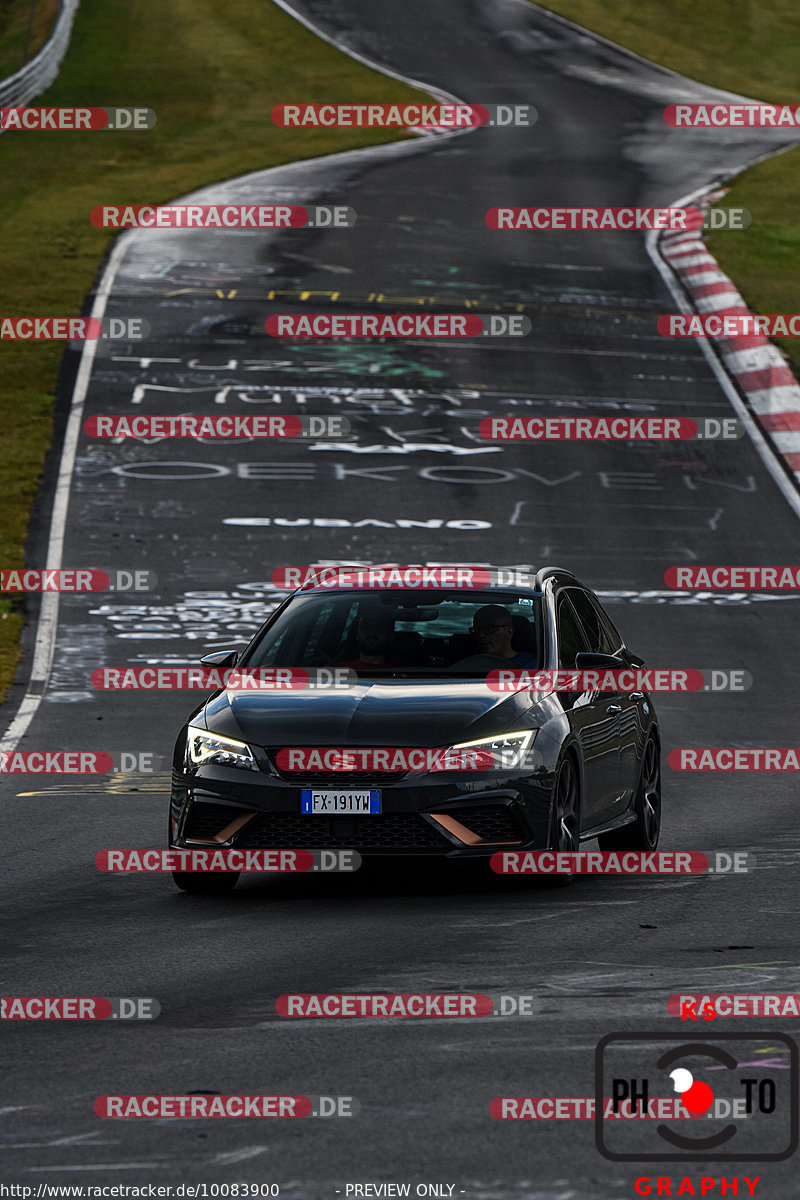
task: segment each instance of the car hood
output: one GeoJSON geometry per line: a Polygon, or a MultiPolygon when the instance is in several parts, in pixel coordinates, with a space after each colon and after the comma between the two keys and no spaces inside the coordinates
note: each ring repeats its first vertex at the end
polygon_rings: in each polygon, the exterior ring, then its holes
{"type": "Polygon", "coordinates": [[[212,698],[205,707],[205,718],[210,731],[261,746],[397,746],[438,747],[531,726],[532,695],[528,690],[508,695],[497,695],[482,682],[464,680],[445,682],[364,681],[340,691],[295,691],[282,694],[225,691],[212,698]]]}

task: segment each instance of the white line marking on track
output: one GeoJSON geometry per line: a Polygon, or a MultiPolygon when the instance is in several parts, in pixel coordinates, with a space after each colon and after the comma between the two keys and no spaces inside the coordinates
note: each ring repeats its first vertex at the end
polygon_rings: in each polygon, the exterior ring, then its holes
{"type": "MultiPolygon", "coordinates": [[[[78,370],[73,389],[71,406],[65,434],[54,496],[46,563],[48,569],[61,567],[68,506],[76,451],[82,425],[84,406],[93,364],[99,342],[93,339],[84,341],[78,370]]],[[[26,731],[39,706],[52,666],[59,607],[59,592],[45,592],[42,596],[36,634],[32,669],[27,691],[9,728],[0,742],[0,751],[12,751],[26,731]]],[[[99,320],[103,318],[115,276],[128,244],[128,236],[123,234],[114,245],[103,273],[90,316],[99,320]]]]}

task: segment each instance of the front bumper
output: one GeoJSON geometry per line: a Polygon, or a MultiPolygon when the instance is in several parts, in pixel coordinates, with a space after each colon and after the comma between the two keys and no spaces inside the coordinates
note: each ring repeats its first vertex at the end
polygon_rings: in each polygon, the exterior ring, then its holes
{"type": "Polygon", "coordinates": [[[171,845],[181,848],[209,845],[252,849],[352,849],[363,855],[424,855],[454,857],[481,857],[502,849],[546,849],[551,822],[552,776],[545,772],[509,771],[476,782],[474,774],[448,773],[447,778],[415,773],[398,780],[374,775],[346,781],[341,775],[289,783],[272,775],[210,765],[192,773],[174,770],[170,814],[171,845]],[[300,802],[301,789],[311,786],[316,789],[375,788],[381,790],[381,814],[342,815],[302,814],[300,802]]]}

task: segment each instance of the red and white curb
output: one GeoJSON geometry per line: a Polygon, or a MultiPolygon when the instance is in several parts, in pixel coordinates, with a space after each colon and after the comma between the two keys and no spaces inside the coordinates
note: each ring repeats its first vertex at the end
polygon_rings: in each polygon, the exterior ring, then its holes
{"type": "MultiPolygon", "coordinates": [[[[751,410],[775,451],[787,465],[796,482],[800,486],[800,387],[782,352],[764,336],[759,335],[709,338],[720,356],[725,369],[744,394],[751,410]]],[[[749,314],[750,310],[732,282],[722,271],[704,243],[701,229],[689,231],[666,232],[659,240],[657,248],[683,286],[697,313],[749,314]]],[[[726,192],[715,191],[693,202],[703,210],[726,192]]]]}

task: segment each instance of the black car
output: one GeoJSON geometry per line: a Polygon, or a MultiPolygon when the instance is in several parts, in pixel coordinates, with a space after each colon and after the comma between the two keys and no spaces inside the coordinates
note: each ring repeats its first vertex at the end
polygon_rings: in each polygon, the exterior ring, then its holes
{"type": "MultiPolygon", "coordinates": [[[[521,586],[447,589],[304,586],[283,601],[242,653],[219,651],[201,661],[250,674],[265,668],[351,668],[352,685],[334,690],[217,691],[192,713],[175,747],[170,815],[170,847],[352,849],[367,855],[484,856],[503,849],[577,849],[581,841],[597,837],[603,850],[652,850],[658,843],[661,807],[660,734],[651,699],[646,692],[540,692],[524,686],[505,693],[490,689],[486,673],[499,668],[540,669],[644,666],[628,649],[595,595],[567,570],[544,567],[521,586]],[[409,747],[437,749],[492,758],[492,770],[376,769],[366,750],[409,747]],[[303,756],[299,749],[318,747],[352,753],[346,772],[303,756]]],[[[239,873],[174,872],[175,883],[188,892],[233,888],[239,873]]]]}

